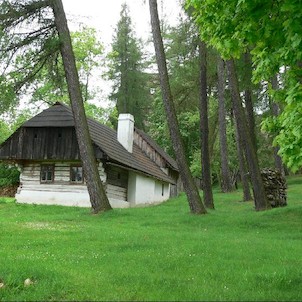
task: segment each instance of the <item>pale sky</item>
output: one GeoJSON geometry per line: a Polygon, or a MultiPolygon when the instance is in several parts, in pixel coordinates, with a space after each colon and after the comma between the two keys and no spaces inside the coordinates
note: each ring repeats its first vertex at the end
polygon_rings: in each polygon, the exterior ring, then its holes
{"type": "MultiPolygon", "coordinates": [[[[100,40],[105,47],[105,52],[109,52],[113,34],[120,16],[121,6],[125,1],[128,6],[133,27],[137,38],[141,38],[145,41],[151,37],[151,31],[149,7],[148,0],[111,0],[107,1],[101,0],[86,0],[82,1],[76,0],[62,0],[64,8],[68,21],[70,30],[78,30],[80,25],[92,27],[98,30],[100,40]]],[[[168,21],[170,25],[176,25],[181,8],[179,2],[181,0],[158,0],[158,7],[160,18],[164,17],[164,19],[168,21]]],[[[111,83],[101,78],[100,75],[94,77],[92,86],[98,87],[102,90],[102,94],[98,95],[98,99],[94,100],[94,103],[107,107],[108,94],[111,92],[111,83]]],[[[148,52],[154,52],[153,44],[148,46],[148,52]]]]}
{"type": "MultiPolygon", "coordinates": [[[[121,6],[125,1],[128,6],[133,27],[137,38],[141,38],[145,41],[151,37],[151,31],[149,7],[148,0],[111,0],[107,1],[103,0],[62,0],[65,12],[67,17],[70,30],[73,31],[79,30],[80,26],[88,26],[96,29],[101,42],[105,47],[105,52],[110,51],[110,46],[115,28],[120,17],[121,6]]],[[[181,9],[180,3],[184,0],[158,0],[158,7],[160,20],[163,17],[171,25],[176,25],[181,9]]],[[[106,108],[109,104],[108,97],[111,91],[111,83],[107,81],[101,76],[102,70],[94,73],[91,85],[94,88],[101,90],[96,99],[92,100],[95,104],[106,108]]],[[[24,107],[28,107],[29,98],[26,96],[20,100],[20,109],[24,109],[24,107]]],[[[148,53],[153,52],[154,48],[152,42],[148,47],[148,53]]]]}
{"type": "MultiPolygon", "coordinates": [[[[71,30],[75,24],[84,24],[95,28],[100,31],[100,36],[103,43],[107,46],[111,43],[112,34],[118,22],[122,3],[126,2],[128,5],[133,26],[137,37],[148,39],[148,33],[151,33],[150,22],[150,18],[148,0],[111,0],[107,1],[97,0],[86,0],[82,1],[74,0],[63,0],[64,9],[68,19],[71,30]]],[[[160,16],[164,15],[168,22],[174,25],[175,24],[180,11],[179,0],[158,0],[158,7],[160,16]]]]}

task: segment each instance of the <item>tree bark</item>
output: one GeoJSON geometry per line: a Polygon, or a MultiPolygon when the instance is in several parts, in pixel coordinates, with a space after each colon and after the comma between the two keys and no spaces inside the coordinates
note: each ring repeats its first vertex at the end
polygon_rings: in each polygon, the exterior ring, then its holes
{"type": "Polygon", "coordinates": [[[228,161],[229,158],[228,155],[227,134],[226,129],[226,120],[225,97],[225,71],[224,62],[218,55],[217,60],[217,67],[218,81],[217,85],[218,89],[218,101],[219,109],[218,107],[219,117],[218,125],[219,127],[220,153],[221,165],[221,188],[222,192],[230,192],[234,190],[234,188],[231,182],[230,171],[228,161]]]}
{"type": "Polygon", "coordinates": [[[209,149],[209,135],[208,112],[207,84],[207,71],[206,44],[202,41],[199,42],[200,76],[200,98],[199,102],[200,124],[201,157],[202,173],[203,186],[204,202],[205,206],[209,208],[214,209],[214,205],[212,189],[211,174],[210,162],[209,149]]]}
{"type": "Polygon", "coordinates": [[[156,0],[149,0],[149,5],[150,11],[153,40],[155,51],[158,68],[163,101],[168,122],[170,134],[179,170],[180,170],[180,175],[183,182],[185,192],[187,196],[190,209],[193,214],[205,214],[206,210],[202,202],[197,188],[190,171],[187,163],[181,138],[177,119],[172,96],[169,80],[163,43],[161,33],[156,0]]]}
{"type": "MultiPolygon", "coordinates": [[[[237,125],[236,117],[235,120],[235,127],[236,145],[238,158],[240,175],[241,176],[241,180],[243,192],[243,201],[249,201],[253,200],[250,189],[249,182],[249,177],[247,169],[243,150],[244,150],[245,147],[242,141],[239,136],[238,123],[237,125]]],[[[234,115],[235,117],[235,112],[234,115]]]]}
{"type": "MultiPolygon", "coordinates": [[[[285,171],[283,163],[281,158],[278,154],[279,148],[278,146],[275,146],[273,152],[274,150],[274,154],[275,168],[279,170],[282,175],[285,176],[285,171]]],[[[277,103],[273,101],[271,107],[271,109],[273,116],[277,117],[279,115],[280,111],[279,105],[277,103]]],[[[279,89],[279,87],[277,75],[276,75],[271,79],[271,83],[272,87],[275,91],[279,89]]]]}
{"type": "Polygon", "coordinates": [[[245,89],[244,93],[245,99],[245,105],[247,116],[247,120],[252,143],[255,147],[256,153],[257,155],[257,142],[255,128],[255,120],[252,95],[252,62],[251,60],[250,53],[248,52],[244,54],[244,61],[245,71],[244,78],[245,76],[244,83],[245,89]]]}
{"type": "Polygon", "coordinates": [[[218,133],[218,111],[219,110],[215,111],[209,120],[209,151],[210,163],[214,153],[214,148],[216,140],[218,133]]]}
{"type": "Polygon", "coordinates": [[[248,128],[246,118],[240,97],[239,88],[235,67],[234,61],[235,60],[231,59],[226,62],[228,73],[229,82],[233,104],[233,107],[237,124],[238,125],[239,135],[242,140],[245,147],[245,154],[249,169],[250,177],[252,185],[255,207],[256,211],[265,210],[271,208],[270,204],[268,203],[262,179],[254,145],[253,145],[248,128]]]}
{"type": "Polygon", "coordinates": [[[67,82],[69,95],[74,118],[75,127],[79,149],[85,177],[92,207],[94,213],[111,209],[111,207],[102,184],[98,170],[90,136],[86,116],[85,114],[78,73],[76,68],[75,59],[72,47],[71,40],[63,5],[61,0],[51,0],[51,4],[54,14],[56,27],[59,35],[61,46],[60,48],[67,82]]]}

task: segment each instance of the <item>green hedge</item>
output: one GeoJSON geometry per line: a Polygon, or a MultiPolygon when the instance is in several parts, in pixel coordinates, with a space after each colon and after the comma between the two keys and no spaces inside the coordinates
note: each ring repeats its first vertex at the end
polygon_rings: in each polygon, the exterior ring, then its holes
{"type": "Polygon", "coordinates": [[[0,163],[0,187],[4,187],[17,184],[19,183],[20,172],[18,170],[15,166],[12,166],[8,164],[2,163],[0,163]]]}

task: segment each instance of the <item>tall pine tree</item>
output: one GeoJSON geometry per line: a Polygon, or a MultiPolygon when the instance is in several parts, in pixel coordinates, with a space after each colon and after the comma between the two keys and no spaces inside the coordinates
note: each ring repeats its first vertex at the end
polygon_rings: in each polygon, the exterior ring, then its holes
{"type": "Polygon", "coordinates": [[[148,89],[148,75],[143,71],[144,69],[143,54],[141,48],[141,42],[136,38],[132,29],[132,25],[127,4],[123,3],[120,15],[120,20],[118,21],[112,45],[111,44],[112,49],[108,57],[109,61],[109,79],[113,81],[113,90],[110,95],[110,99],[115,102],[118,113],[130,113],[134,116],[135,122],[137,127],[144,129],[146,105],[150,97],[150,93],[148,89]]]}

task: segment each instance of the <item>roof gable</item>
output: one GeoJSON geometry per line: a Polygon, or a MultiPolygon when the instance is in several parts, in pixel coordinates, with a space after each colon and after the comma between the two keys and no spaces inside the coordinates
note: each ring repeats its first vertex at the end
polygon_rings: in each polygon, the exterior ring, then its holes
{"type": "Polygon", "coordinates": [[[171,168],[177,171],[178,171],[178,167],[176,161],[165,152],[153,139],[144,132],[141,130],[135,127],[135,132],[139,134],[151,147],[163,157],[171,168]]]}
{"type": "Polygon", "coordinates": [[[70,108],[58,102],[54,104],[54,105],[43,111],[26,122],[21,126],[24,127],[73,127],[74,125],[74,121],[72,112],[70,108]]]}

